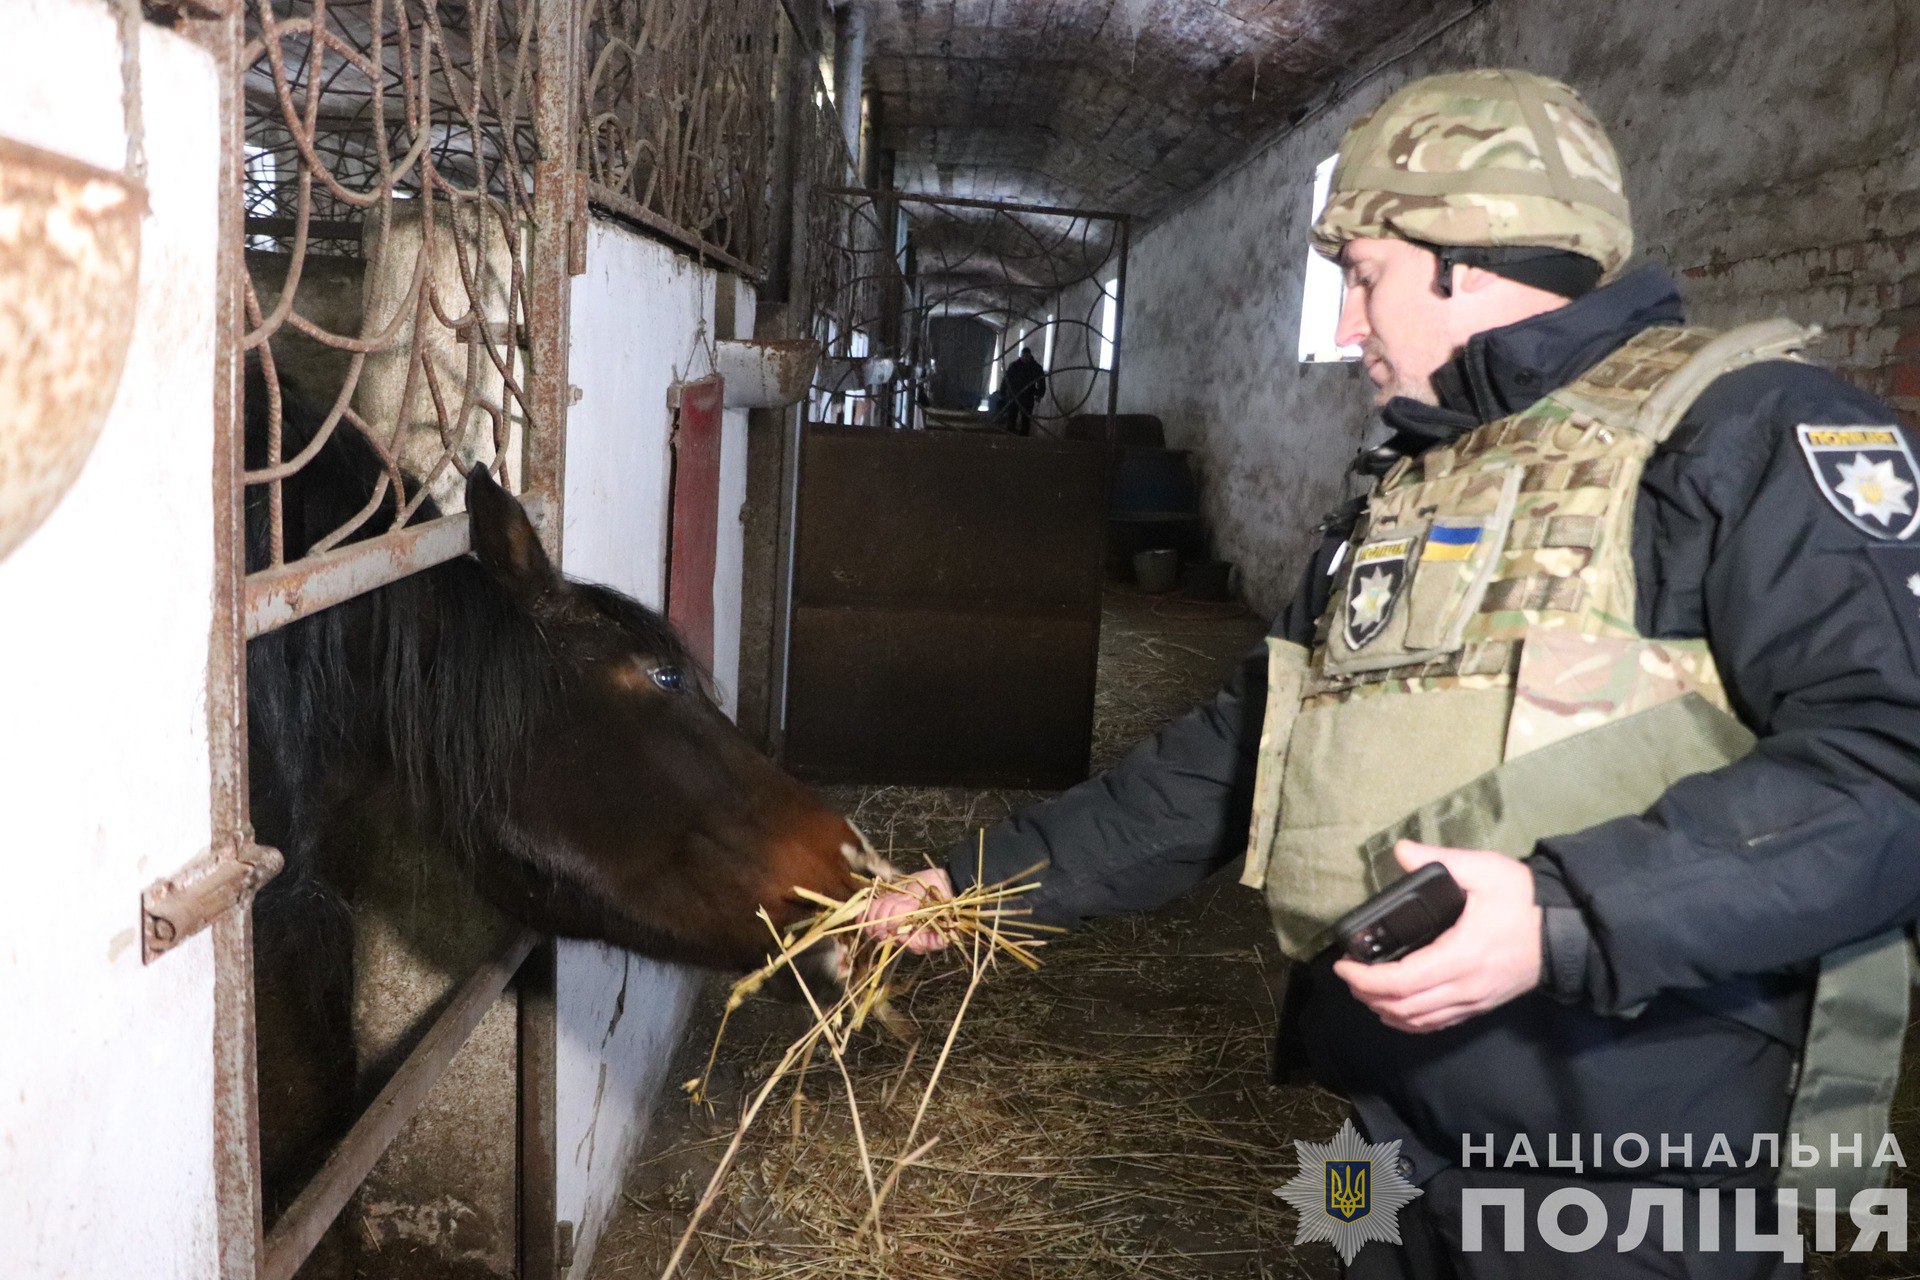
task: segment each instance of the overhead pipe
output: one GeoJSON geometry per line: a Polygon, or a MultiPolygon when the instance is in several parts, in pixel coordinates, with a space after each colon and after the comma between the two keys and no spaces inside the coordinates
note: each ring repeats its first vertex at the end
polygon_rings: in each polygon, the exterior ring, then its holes
{"type": "Polygon", "coordinates": [[[870,14],[866,0],[849,0],[836,11],[836,36],[834,64],[834,92],[844,138],[856,173],[864,173],[861,161],[861,135],[862,105],[870,14]]]}

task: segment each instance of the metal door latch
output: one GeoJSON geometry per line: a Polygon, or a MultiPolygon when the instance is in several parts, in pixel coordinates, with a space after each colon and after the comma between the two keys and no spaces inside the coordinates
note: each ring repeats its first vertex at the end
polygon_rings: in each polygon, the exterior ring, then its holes
{"type": "Polygon", "coordinates": [[[198,858],[183,869],[150,885],[141,895],[143,963],[151,963],[192,936],[204,930],[227,911],[247,904],[255,892],[281,871],[285,860],[278,850],[249,842],[226,845],[198,858]]]}

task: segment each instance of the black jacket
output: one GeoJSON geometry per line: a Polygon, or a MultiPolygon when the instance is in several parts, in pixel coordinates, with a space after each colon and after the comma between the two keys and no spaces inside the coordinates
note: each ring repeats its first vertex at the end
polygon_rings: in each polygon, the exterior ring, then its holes
{"type": "MultiPolygon", "coordinates": [[[[1714,1133],[1724,1133],[1744,1157],[1750,1135],[1783,1127],[1791,1073],[1805,1029],[1813,963],[1820,954],[1920,917],[1920,575],[1920,535],[1905,541],[1861,531],[1823,494],[1795,431],[1799,424],[1894,424],[1889,408],[1818,367],[1780,360],[1751,366],[1713,382],[1646,468],[1633,526],[1639,630],[1652,637],[1707,637],[1738,714],[1761,740],[1749,758],[1678,784],[1648,813],[1543,842],[1530,863],[1548,922],[1549,987],[1445,1032],[1415,1037],[1387,1029],[1331,975],[1329,957],[1296,972],[1280,1052],[1352,1099],[1374,1141],[1400,1138],[1421,1179],[1458,1157],[1462,1138],[1560,1135],[1694,1133],[1694,1172],[1668,1171],[1669,1179],[1731,1181],[1732,1173],[1697,1170],[1714,1133]]],[[[1115,768],[987,832],[983,867],[989,881],[1047,864],[1031,903],[1041,918],[1059,924],[1169,902],[1244,852],[1264,694],[1264,652],[1251,653],[1222,693],[1143,743],[1115,768]]],[[[1681,321],[1680,300],[1665,272],[1648,267],[1545,316],[1477,336],[1436,382],[1444,406],[1390,405],[1391,450],[1412,452],[1524,407],[1575,378],[1645,327],[1681,321]]],[[[1327,568],[1359,507],[1330,517],[1324,542],[1274,633],[1306,645],[1332,591],[1327,568]]],[[[970,845],[949,858],[956,884],[973,883],[977,853],[970,845]]],[[[1920,492],[1894,487],[1881,507],[1920,504],[1920,492]]]]}

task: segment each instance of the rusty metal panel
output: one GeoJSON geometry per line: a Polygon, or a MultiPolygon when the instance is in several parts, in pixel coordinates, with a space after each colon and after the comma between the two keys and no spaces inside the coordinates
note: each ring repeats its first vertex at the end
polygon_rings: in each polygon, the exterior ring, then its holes
{"type": "MultiPolygon", "coordinates": [[[[258,636],[466,553],[471,547],[467,516],[462,512],[248,576],[244,587],[246,637],[258,636]]],[[[544,537],[557,535],[558,521],[551,516],[556,504],[543,494],[522,500],[529,518],[544,537]]]]}
{"type": "Polygon", "coordinates": [[[717,376],[679,385],[672,446],[673,464],[670,504],[671,513],[667,600],[669,617],[703,667],[711,668],[714,652],[714,587],[717,570],[717,542],[724,380],[717,376]]]}
{"type": "Polygon", "coordinates": [[[799,776],[817,781],[1061,788],[1086,777],[1097,656],[1103,531],[1101,449],[1084,443],[813,427],[803,443],[795,601],[784,762],[799,776]]]}

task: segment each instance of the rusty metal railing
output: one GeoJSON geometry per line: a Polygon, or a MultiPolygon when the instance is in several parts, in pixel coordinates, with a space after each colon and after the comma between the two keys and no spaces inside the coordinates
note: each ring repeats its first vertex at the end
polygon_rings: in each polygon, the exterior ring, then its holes
{"type": "Polygon", "coordinates": [[[775,80],[782,40],[793,38],[778,0],[585,0],[586,43],[581,116],[580,164],[590,179],[592,200],[748,277],[758,278],[765,263],[775,80]]]}
{"type": "MultiPolygon", "coordinates": [[[[1045,365],[1048,390],[1029,415],[1041,434],[1063,434],[1069,419],[1094,415],[1111,420],[1116,406],[1120,371],[1120,320],[1129,242],[1127,217],[1109,212],[837,186],[819,193],[816,216],[824,241],[818,286],[825,294],[816,308],[816,333],[827,349],[821,388],[831,395],[853,390],[873,403],[876,421],[903,424],[925,400],[938,401],[932,331],[937,323],[974,323],[992,331],[995,340],[986,359],[1004,367],[1027,345],[1045,365]],[[874,356],[893,361],[886,378],[860,381],[850,367],[874,356]]],[[[961,372],[982,382],[989,381],[984,364],[961,372]]]]}
{"type": "MultiPolygon", "coordinates": [[[[254,404],[245,478],[247,501],[267,534],[247,566],[254,573],[284,573],[289,565],[463,509],[465,471],[484,463],[514,489],[525,487],[527,434],[540,428],[530,408],[528,348],[541,321],[532,303],[536,130],[536,7],[527,0],[247,0],[243,65],[247,351],[265,373],[263,403],[254,404]],[[349,433],[373,465],[357,510],[309,528],[310,511],[290,508],[289,489],[339,432],[349,433]],[[282,387],[303,399],[318,425],[291,438],[282,387]]],[[[412,564],[366,575],[369,587],[420,566],[412,564]]],[[[249,634],[259,634],[264,619],[250,607],[249,634]]]]}
{"type": "MultiPolygon", "coordinates": [[[[149,960],[209,927],[215,944],[217,1166],[221,1280],[291,1276],[509,982],[518,997],[519,1271],[524,1280],[550,1280],[561,1268],[555,1220],[553,946],[519,935],[469,973],[384,1090],[269,1234],[262,1235],[250,900],[279,858],[253,843],[247,812],[245,652],[247,640],[465,552],[469,542],[459,479],[480,462],[522,496],[557,556],[564,457],[570,276],[581,269],[588,200],[735,272],[756,278],[837,216],[806,194],[854,181],[854,168],[817,68],[817,46],[781,0],[147,0],[210,51],[221,73],[224,189],[221,323],[232,340],[217,353],[218,596],[209,677],[215,851],[153,886],[141,904],[149,960]],[[369,460],[364,491],[320,526],[297,492],[337,436],[369,460]],[[242,395],[249,361],[267,375],[253,404],[242,395]],[[804,71],[805,93],[776,90],[776,80],[804,71]],[[773,207],[800,224],[774,232],[773,207]],[[282,388],[311,412],[290,415],[282,388]]],[[[798,302],[804,316],[835,296],[836,266],[819,254],[821,276],[798,302]]]]}

